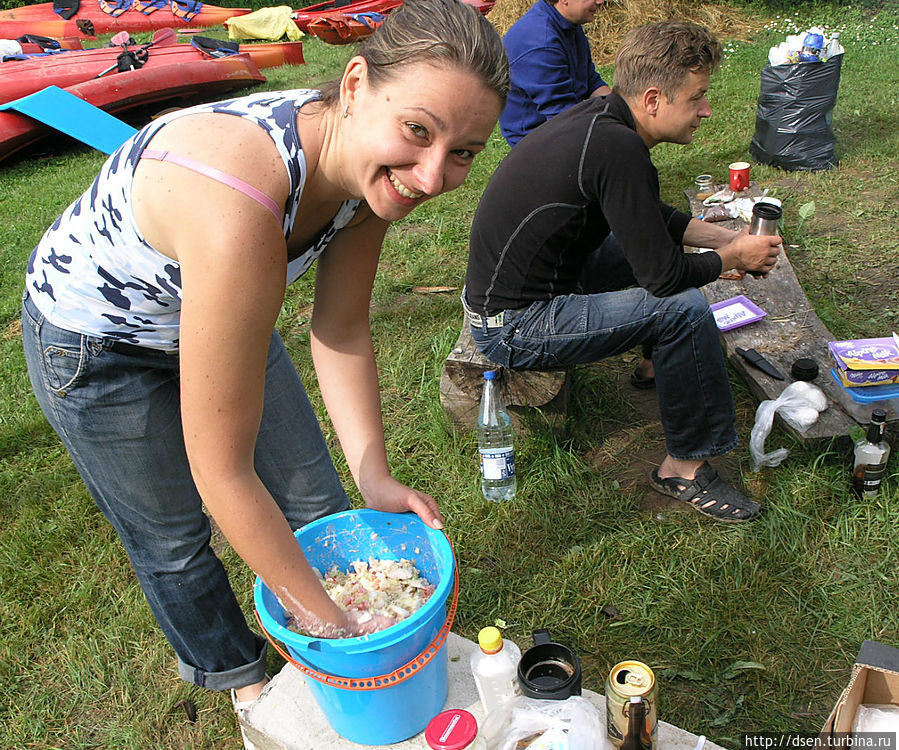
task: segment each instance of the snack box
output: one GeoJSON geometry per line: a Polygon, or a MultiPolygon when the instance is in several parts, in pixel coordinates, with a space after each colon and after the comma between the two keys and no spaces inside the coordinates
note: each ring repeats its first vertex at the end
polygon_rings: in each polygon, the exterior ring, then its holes
{"type": "Polygon", "coordinates": [[[838,379],[844,387],[887,385],[899,383],[899,346],[895,338],[888,337],[855,340],[831,341],[828,345],[838,379]]]}

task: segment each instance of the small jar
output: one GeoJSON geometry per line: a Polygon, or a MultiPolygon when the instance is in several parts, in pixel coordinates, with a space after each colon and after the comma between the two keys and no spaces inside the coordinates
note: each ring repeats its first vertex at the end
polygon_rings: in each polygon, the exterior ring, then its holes
{"type": "Polygon", "coordinates": [[[712,175],[708,174],[701,174],[696,177],[694,182],[696,193],[696,199],[701,201],[711,196],[716,191],[716,187],[712,175]]]}

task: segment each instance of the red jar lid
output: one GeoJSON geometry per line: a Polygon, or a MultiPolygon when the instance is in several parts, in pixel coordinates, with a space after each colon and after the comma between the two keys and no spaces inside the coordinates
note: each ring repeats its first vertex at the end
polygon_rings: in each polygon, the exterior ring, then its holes
{"type": "Polygon", "coordinates": [[[429,723],[425,731],[425,739],[428,746],[434,750],[462,750],[470,745],[477,736],[477,723],[475,718],[470,712],[460,709],[451,709],[442,712],[434,717],[429,723]]]}

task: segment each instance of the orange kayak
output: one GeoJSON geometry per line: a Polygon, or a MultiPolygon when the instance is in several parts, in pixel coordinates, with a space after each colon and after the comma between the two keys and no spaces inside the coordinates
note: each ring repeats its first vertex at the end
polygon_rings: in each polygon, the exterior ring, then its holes
{"type": "MultiPolygon", "coordinates": [[[[210,98],[226,92],[264,82],[267,80],[247,53],[211,59],[198,58],[188,61],[174,61],[153,67],[146,65],[142,68],[106,77],[91,79],[66,88],[71,93],[108,112],[115,114],[138,106],[171,99],[185,99],[200,96],[210,98]]],[[[38,121],[14,111],[0,111],[0,161],[53,132],[52,128],[38,121]]]]}
{"type": "MultiPolygon", "coordinates": [[[[25,60],[12,60],[0,64],[0,103],[14,100],[40,90],[50,85],[66,88],[89,80],[107,71],[100,80],[113,84],[123,73],[108,70],[111,66],[116,66],[118,57],[123,51],[122,47],[103,47],[91,49],[73,50],[25,60]]],[[[275,67],[286,64],[300,64],[304,62],[302,41],[239,45],[239,52],[249,56],[257,68],[275,67]]],[[[148,58],[139,70],[147,70],[159,67],[206,60],[208,56],[191,44],[172,43],[165,46],[152,47],[147,50],[148,58]]],[[[138,49],[137,45],[127,47],[131,50],[138,49]]],[[[129,74],[137,71],[124,71],[129,74]]]]}
{"type": "Polygon", "coordinates": [[[96,0],[84,0],[76,14],[68,20],[64,20],[54,12],[52,2],[38,4],[0,11],[0,38],[14,39],[26,34],[37,34],[54,38],[94,36],[98,34],[123,31],[136,32],[152,31],[160,28],[201,27],[220,26],[229,18],[250,13],[250,8],[226,8],[204,3],[198,13],[189,19],[176,15],[169,6],[146,13],[130,8],[115,17],[101,9],[96,0]]]}

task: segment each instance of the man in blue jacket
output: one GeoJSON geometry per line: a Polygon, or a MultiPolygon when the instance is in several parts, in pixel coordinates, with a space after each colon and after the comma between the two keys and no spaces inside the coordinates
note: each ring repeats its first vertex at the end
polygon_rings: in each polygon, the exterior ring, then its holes
{"type": "Polygon", "coordinates": [[[539,0],[512,26],[503,38],[510,64],[511,88],[506,106],[500,117],[501,133],[512,147],[530,131],[567,108],[590,97],[607,95],[611,90],[595,69],[588,41],[581,26],[591,20],[604,0],[539,0]]]}

